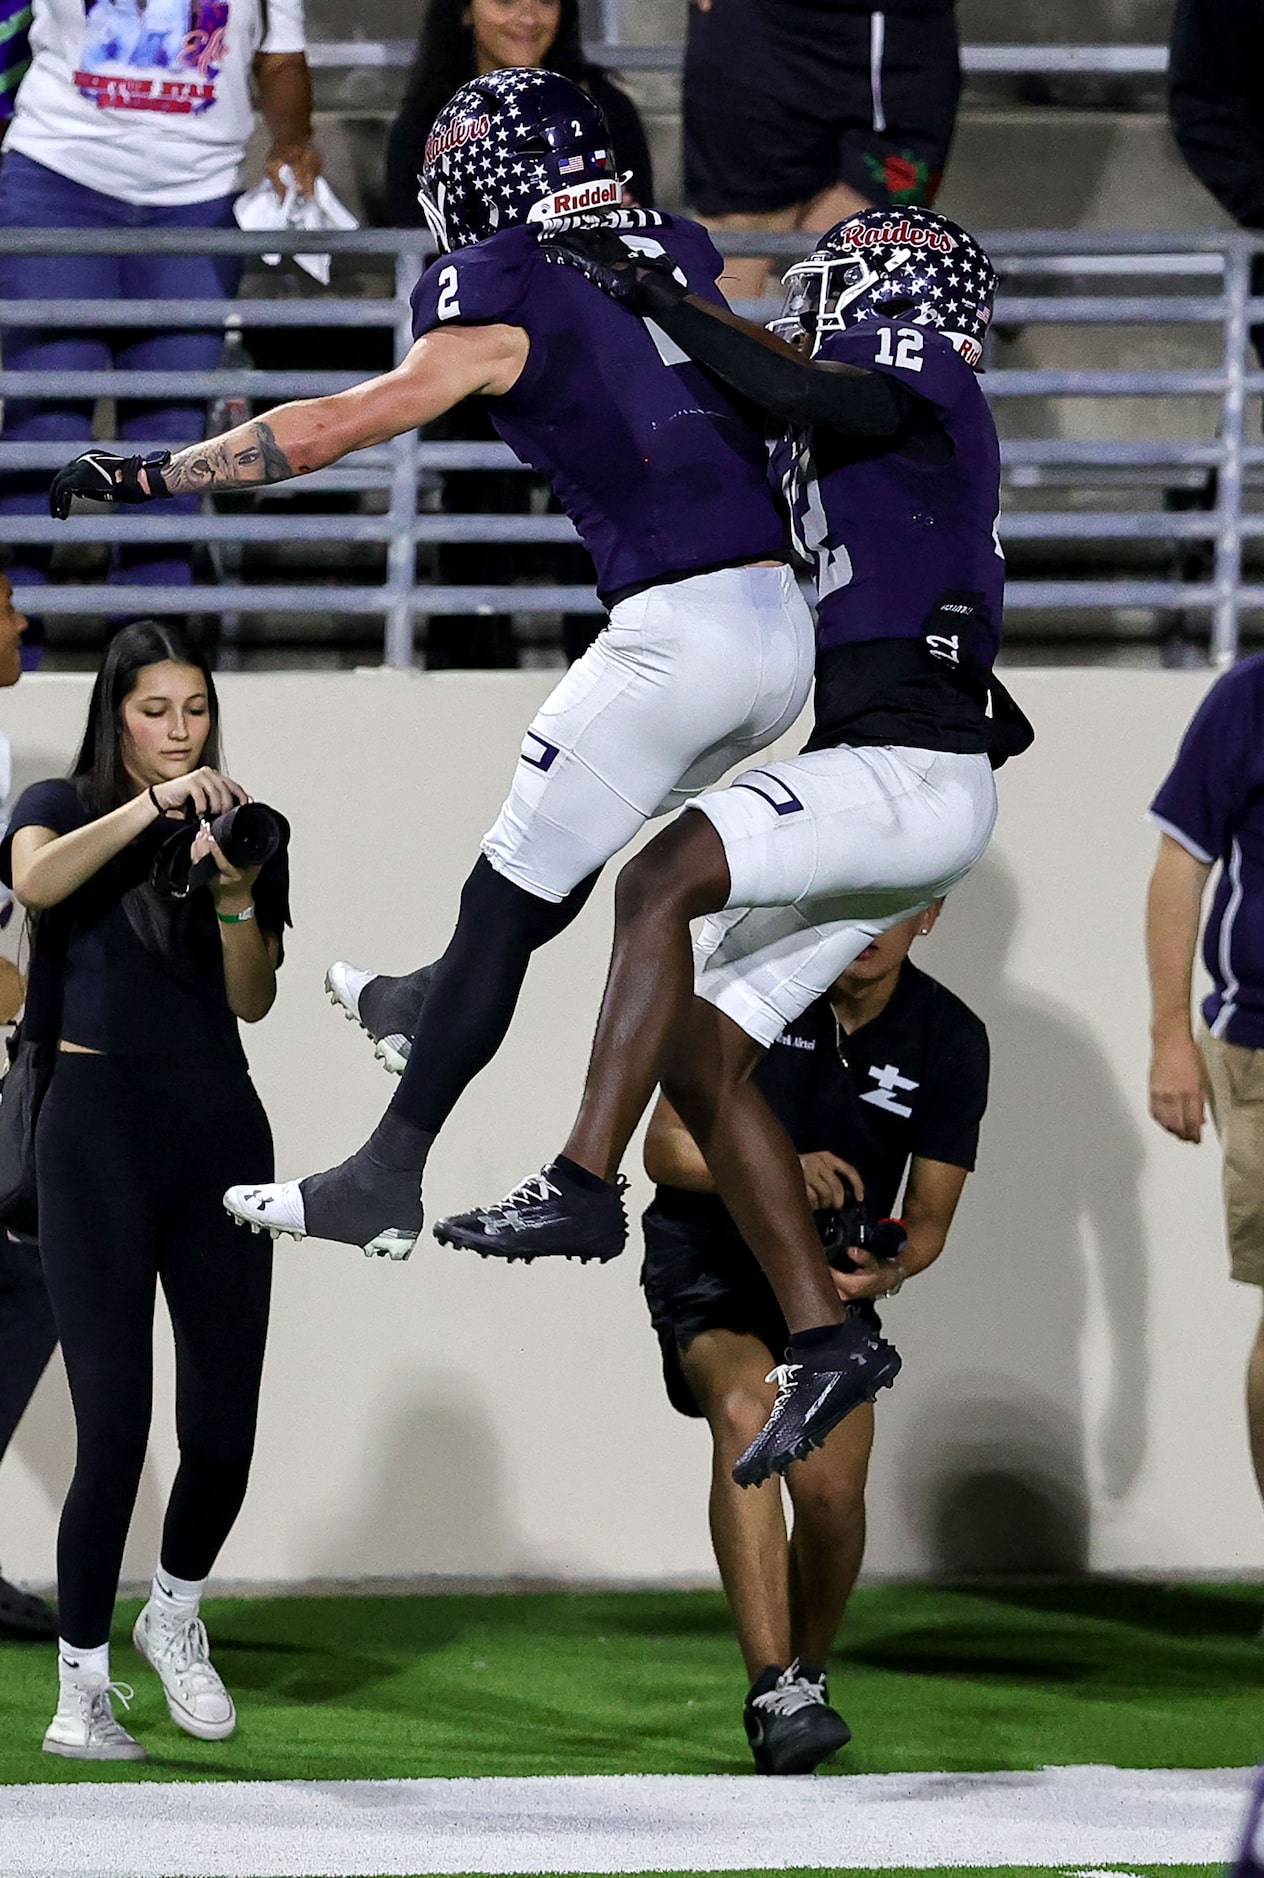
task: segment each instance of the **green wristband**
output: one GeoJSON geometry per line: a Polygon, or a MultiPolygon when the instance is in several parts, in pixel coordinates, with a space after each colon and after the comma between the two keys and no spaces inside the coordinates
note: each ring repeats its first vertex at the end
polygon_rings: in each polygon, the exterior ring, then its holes
{"type": "Polygon", "coordinates": [[[216,916],[220,923],[227,924],[236,924],[256,920],[256,908],[252,903],[247,909],[237,913],[225,913],[217,911],[216,916]]]}

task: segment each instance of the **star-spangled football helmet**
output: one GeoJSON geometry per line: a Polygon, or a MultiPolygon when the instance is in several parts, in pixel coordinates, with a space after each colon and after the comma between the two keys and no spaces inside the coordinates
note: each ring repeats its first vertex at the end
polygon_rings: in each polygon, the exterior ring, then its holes
{"type": "Polygon", "coordinates": [[[805,260],[789,269],[783,279],[788,291],[782,315],[770,323],[772,330],[787,339],[806,331],[814,354],[826,335],[878,316],[938,328],[971,367],[980,368],[982,341],[992,317],[997,275],[988,257],[968,233],[942,215],[922,208],[869,209],[836,225],[805,260]]]}
{"type": "Polygon", "coordinates": [[[437,117],[426,144],[419,200],[435,238],[445,251],[470,245],[512,225],[543,222],[620,205],[623,179],[617,172],[604,115],[588,94],[570,80],[542,69],[508,67],[472,80],[458,90],[437,117]]]}

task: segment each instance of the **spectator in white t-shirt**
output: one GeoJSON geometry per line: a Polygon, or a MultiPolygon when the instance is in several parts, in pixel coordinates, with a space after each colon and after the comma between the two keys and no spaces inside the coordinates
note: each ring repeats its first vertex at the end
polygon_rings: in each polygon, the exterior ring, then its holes
{"type": "MultiPolygon", "coordinates": [[[[255,114],[251,83],[272,139],[267,168],[280,194],[279,169],[289,164],[301,191],[310,192],[321,165],[311,141],[311,87],[306,59],[303,0],[34,0],[30,68],[24,79],[0,164],[0,228],[121,228],[135,231],[135,244],[126,255],[0,256],[0,297],[7,299],[214,299],[235,296],[242,271],[238,258],[149,252],[146,230],[229,227],[255,114]]],[[[217,367],[223,337],[219,330],[32,326],[3,331],[3,361],[8,370],[96,372],[106,370],[206,372],[217,367]]],[[[186,396],[176,400],[119,399],[117,435],[141,446],[174,447],[203,435],[206,402],[186,396]]],[[[91,438],[90,398],[6,399],[4,441],[79,442],[91,438]]],[[[116,549],[111,575],[129,582],[187,585],[192,579],[190,549],[175,540],[116,549]]],[[[47,471],[8,475],[0,486],[0,515],[44,514],[47,471]]],[[[50,551],[16,544],[11,574],[17,587],[46,580],[50,551]]]]}

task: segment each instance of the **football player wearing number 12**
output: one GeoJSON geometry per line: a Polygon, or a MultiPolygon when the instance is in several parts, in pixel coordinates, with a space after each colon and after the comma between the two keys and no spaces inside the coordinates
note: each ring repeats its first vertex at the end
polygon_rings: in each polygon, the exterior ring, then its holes
{"type": "Polygon", "coordinates": [[[682,350],[789,427],[772,455],[800,547],[814,564],[819,598],[815,728],[803,754],[746,771],[729,787],[703,797],[624,869],[617,888],[614,952],[582,1106],[563,1156],[595,1178],[589,1191],[555,1179],[555,1161],[498,1205],[439,1222],[439,1239],[509,1259],[588,1254],[614,1237],[617,1168],[656,1082],[684,1121],[774,1289],[792,1335],[771,1419],[733,1471],[743,1485],[782,1471],[898,1370],[899,1357],[858,1320],[829,1324],[830,1283],[793,1146],[747,1078],[764,1052],[878,935],[945,895],[983,853],[996,815],[993,769],[1031,742],[1031,727],[991,672],[999,641],[1004,569],[996,534],[1000,447],[976,373],[996,282],[991,263],[965,231],[928,210],[871,210],[838,225],[790,275],[784,318],[774,324],[798,349],[688,295],[650,237],[556,230],[546,244],[624,306],[654,320],[682,350]],[[690,920],[710,915],[691,955],[690,920]]]}

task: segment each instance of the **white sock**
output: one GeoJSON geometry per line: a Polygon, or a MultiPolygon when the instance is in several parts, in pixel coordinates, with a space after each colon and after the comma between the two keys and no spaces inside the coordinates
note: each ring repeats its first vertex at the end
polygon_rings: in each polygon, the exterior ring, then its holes
{"type": "Polygon", "coordinates": [[[159,1566],[152,1579],[151,1598],[163,1609],[185,1616],[196,1612],[205,1589],[206,1580],[182,1580],[159,1566]]]}
{"type": "Polygon", "coordinates": [[[110,1647],[108,1643],[89,1649],[80,1649],[64,1639],[58,1638],[58,1659],[59,1677],[62,1682],[77,1681],[86,1675],[102,1675],[108,1683],[110,1675],[110,1647]]]}

